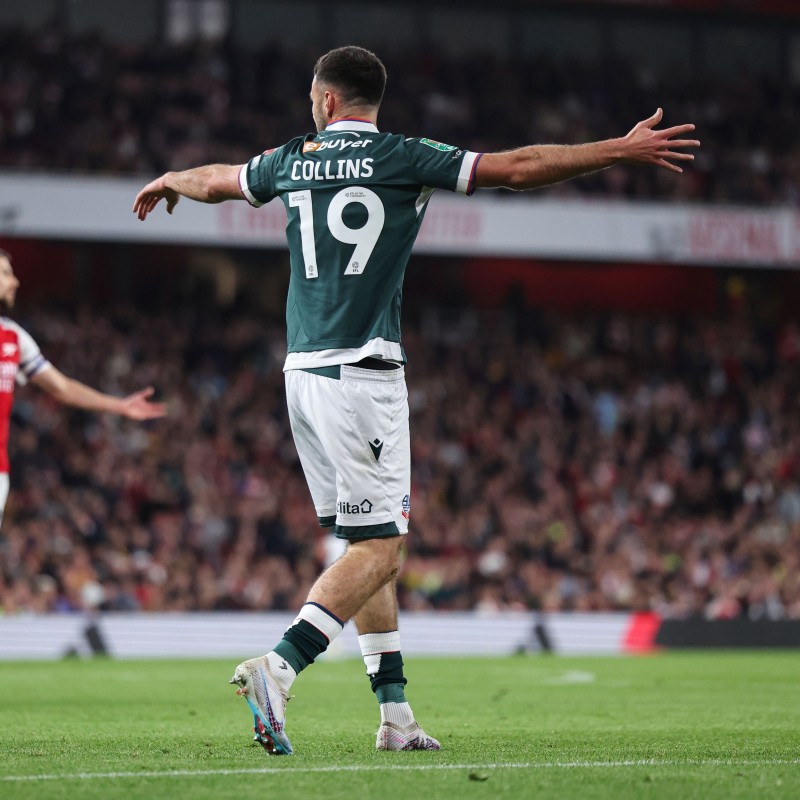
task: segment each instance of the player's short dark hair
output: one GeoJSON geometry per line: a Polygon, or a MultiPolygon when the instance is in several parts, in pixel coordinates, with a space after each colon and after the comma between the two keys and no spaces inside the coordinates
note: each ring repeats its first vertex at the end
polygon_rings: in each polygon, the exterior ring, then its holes
{"type": "Polygon", "coordinates": [[[11,263],[12,258],[10,253],[4,249],[0,247],[0,258],[6,257],[11,263]]]}
{"type": "Polygon", "coordinates": [[[334,49],[319,58],[314,68],[314,76],[319,83],[328,85],[337,89],[342,93],[343,99],[348,104],[378,106],[382,100],[387,78],[385,66],[373,52],[357,46],[347,46],[334,49]]]}

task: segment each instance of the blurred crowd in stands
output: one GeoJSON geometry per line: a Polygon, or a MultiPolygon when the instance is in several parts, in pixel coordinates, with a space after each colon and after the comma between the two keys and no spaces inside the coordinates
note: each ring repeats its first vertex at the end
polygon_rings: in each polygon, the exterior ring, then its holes
{"type": "MultiPolygon", "coordinates": [[[[680,319],[614,315],[573,317],[510,310],[427,312],[405,330],[412,423],[413,478],[411,528],[399,587],[405,609],[654,610],[673,617],[800,619],[800,328],[795,324],[763,325],[740,313],[724,319],[680,319]]],[[[19,317],[59,370],[118,395],[152,383],[170,406],[169,418],[146,425],[67,410],[34,388],[18,389],[11,435],[12,492],[0,532],[0,613],[297,608],[336,547],[318,525],[288,428],[281,371],[285,344],[282,320],[253,315],[208,315],[184,306],[167,314],[122,307],[106,316],[87,309],[71,316],[48,307],[19,317]]],[[[800,201],[800,87],[749,72],[738,75],[655,74],[621,61],[458,59],[429,50],[381,53],[391,75],[380,127],[482,151],[536,142],[572,143],[620,135],[662,105],[667,125],[694,121],[704,149],[680,180],[658,170],[618,168],[545,190],[550,195],[798,205],[800,201]]],[[[317,50],[247,52],[224,44],[120,46],[89,35],[69,38],[53,29],[32,33],[0,29],[0,168],[112,175],[154,175],[210,162],[238,163],[311,128],[309,81],[317,50]]]]}
{"type": "MultiPolygon", "coordinates": [[[[800,618],[800,329],[792,323],[766,327],[735,313],[726,320],[647,318],[620,315],[574,318],[557,314],[428,310],[406,330],[413,452],[411,528],[399,589],[403,609],[654,610],[672,617],[800,618]]],[[[226,319],[187,310],[148,316],[127,307],[102,320],[94,312],[68,317],[51,309],[21,317],[50,359],[66,373],[118,394],[152,383],[171,407],[168,419],[144,424],[68,411],[34,388],[18,389],[11,438],[12,492],[0,534],[0,613],[91,610],[291,609],[299,606],[330,551],[330,539],[317,522],[288,430],[281,373],[284,339],[281,323],[243,314],[226,319]]]]}
{"type": "MultiPolygon", "coordinates": [[[[533,143],[575,143],[623,135],[638,121],[665,107],[665,126],[693,121],[704,146],[693,166],[680,180],[663,171],[622,167],[545,190],[551,194],[739,203],[797,205],[800,201],[800,145],[794,133],[800,123],[799,87],[790,81],[760,75],[748,65],[736,75],[699,74],[677,69],[657,73],[624,61],[558,61],[545,57],[522,61],[503,60],[501,55],[455,58],[427,48],[418,52],[381,52],[391,75],[380,123],[384,130],[427,136],[479,151],[503,149],[533,143]]],[[[185,45],[114,46],[92,35],[68,37],[51,29],[34,33],[0,29],[0,168],[115,174],[155,175],[211,162],[239,163],[312,128],[308,90],[317,50],[268,48],[251,53],[222,42],[185,45]]]]}

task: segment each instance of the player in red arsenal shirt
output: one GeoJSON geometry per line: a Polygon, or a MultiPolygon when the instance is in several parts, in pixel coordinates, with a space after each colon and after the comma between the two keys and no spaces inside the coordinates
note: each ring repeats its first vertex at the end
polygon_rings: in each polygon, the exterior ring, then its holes
{"type": "MultiPolygon", "coordinates": [[[[32,337],[16,323],[4,316],[0,316],[0,521],[5,506],[9,487],[7,444],[15,384],[34,383],[63,404],[91,411],[107,412],[137,420],[146,420],[162,417],[167,413],[165,404],[148,401],[154,390],[151,386],[123,398],[119,398],[97,391],[78,381],[68,378],[45,359],[32,337]]],[[[13,271],[10,254],[0,248],[0,315],[13,308],[19,281],[13,271]]]]}

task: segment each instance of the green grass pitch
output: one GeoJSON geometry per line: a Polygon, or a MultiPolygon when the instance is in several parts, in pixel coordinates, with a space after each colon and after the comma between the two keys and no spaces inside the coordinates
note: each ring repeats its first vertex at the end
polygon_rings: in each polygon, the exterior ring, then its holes
{"type": "Polygon", "coordinates": [[[292,757],[270,757],[251,741],[249,709],[227,683],[236,661],[71,661],[47,663],[0,663],[0,799],[172,798],[263,798],[280,800],[381,798],[399,800],[498,798],[614,798],[704,798],[800,798],[800,653],[774,652],[672,654],[643,657],[581,658],[522,656],[494,659],[407,659],[408,695],[423,726],[443,742],[441,753],[375,753],[377,709],[360,661],[327,661],[311,667],[296,683],[286,725],[297,753],[292,757]]]}

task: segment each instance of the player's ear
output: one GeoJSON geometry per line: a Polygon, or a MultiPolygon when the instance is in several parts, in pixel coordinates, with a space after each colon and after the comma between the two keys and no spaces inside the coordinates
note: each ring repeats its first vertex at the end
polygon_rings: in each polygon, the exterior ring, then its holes
{"type": "Polygon", "coordinates": [[[333,92],[326,90],[324,94],[324,107],[327,114],[330,119],[334,118],[337,104],[337,98],[333,92]]]}

